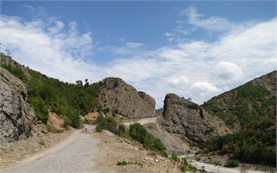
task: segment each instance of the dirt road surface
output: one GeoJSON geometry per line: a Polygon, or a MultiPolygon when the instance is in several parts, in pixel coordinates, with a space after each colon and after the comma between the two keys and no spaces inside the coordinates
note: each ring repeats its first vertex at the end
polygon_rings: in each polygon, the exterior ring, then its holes
{"type": "Polygon", "coordinates": [[[97,158],[98,149],[97,145],[99,142],[98,140],[91,137],[91,133],[95,127],[89,125],[87,133],[82,130],[77,131],[68,138],[63,142],[50,149],[35,155],[14,165],[9,165],[5,168],[0,168],[0,173],[46,173],[75,173],[79,172],[86,173],[90,172],[96,173],[100,172],[94,167],[94,163],[97,158]]]}
{"type": "Polygon", "coordinates": [[[135,123],[140,123],[138,124],[144,125],[150,123],[155,123],[157,118],[158,117],[154,117],[152,118],[144,118],[137,120],[131,120],[122,122],[122,124],[126,125],[124,126],[129,126],[135,123]]]}

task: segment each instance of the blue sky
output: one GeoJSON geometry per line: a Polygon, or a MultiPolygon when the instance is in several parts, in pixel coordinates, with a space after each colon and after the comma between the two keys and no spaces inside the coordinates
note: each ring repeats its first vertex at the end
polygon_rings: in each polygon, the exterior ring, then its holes
{"type": "Polygon", "coordinates": [[[156,99],[157,107],[161,107],[166,93],[172,92],[186,98],[191,97],[194,102],[201,103],[218,94],[238,86],[249,80],[269,72],[276,68],[276,27],[276,1],[247,1],[243,2],[235,1],[220,2],[216,1],[177,1],[173,2],[167,1],[163,2],[153,1],[107,1],[103,2],[91,1],[62,1],[58,2],[46,1],[1,1],[0,36],[1,48],[3,52],[7,48],[11,50],[13,58],[19,62],[48,75],[64,81],[73,82],[77,80],[88,78],[92,83],[109,76],[121,77],[128,83],[140,90],[145,91],[156,99]]]}

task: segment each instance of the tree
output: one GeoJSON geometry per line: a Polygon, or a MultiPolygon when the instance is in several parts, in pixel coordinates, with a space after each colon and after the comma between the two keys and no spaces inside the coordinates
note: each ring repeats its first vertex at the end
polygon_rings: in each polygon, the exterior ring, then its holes
{"type": "Polygon", "coordinates": [[[83,86],[88,87],[89,85],[88,79],[85,79],[85,85],[83,86]]]}
{"type": "Polygon", "coordinates": [[[81,80],[77,80],[76,83],[78,86],[82,87],[83,86],[83,82],[81,80]]]}

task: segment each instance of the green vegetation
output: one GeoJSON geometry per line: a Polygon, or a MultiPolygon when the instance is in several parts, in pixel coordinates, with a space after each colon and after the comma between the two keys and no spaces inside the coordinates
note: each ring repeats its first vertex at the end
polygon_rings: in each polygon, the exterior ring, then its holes
{"type": "Polygon", "coordinates": [[[223,119],[228,126],[235,129],[237,124],[240,124],[242,128],[240,132],[231,135],[227,135],[219,137],[215,137],[209,140],[203,152],[217,151],[220,154],[231,154],[230,163],[227,164],[228,166],[235,165],[233,159],[237,160],[241,162],[267,165],[271,166],[275,166],[276,154],[276,117],[275,119],[276,111],[276,92],[266,89],[276,87],[276,72],[273,72],[257,80],[255,80],[260,82],[249,82],[237,88],[213,98],[207,102],[203,104],[203,107],[210,113],[223,119]]]}
{"type": "Polygon", "coordinates": [[[182,158],[178,157],[178,156],[175,151],[174,151],[171,156],[171,158],[173,161],[178,163],[182,171],[187,172],[185,171],[191,172],[195,172],[199,171],[201,172],[205,172],[204,168],[203,170],[198,170],[198,169],[187,162],[186,158],[182,158]]]}
{"type": "Polygon", "coordinates": [[[210,139],[206,146],[206,152],[215,151],[219,151],[220,154],[232,154],[231,159],[236,159],[242,162],[251,163],[255,163],[272,166],[277,166],[275,165],[276,157],[276,148],[275,150],[276,142],[276,119],[275,116],[265,117],[259,121],[249,124],[246,128],[239,132],[234,134],[217,137],[210,139]]]}
{"type": "Polygon", "coordinates": [[[119,129],[118,131],[117,125],[118,125],[114,117],[110,115],[109,115],[105,117],[103,115],[99,115],[101,116],[98,116],[97,121],[97,125],[96,130],[97,132],[101,132],[104,129],[109,131],[115,134],[118,134],[119,129]]]}
{"type": "Polygon", "coordinates": [[[124,166],[128,164],[128,162],[124,160],[123,161],[119,161],[115,164],[118,166],[124,166]]]}
{"type": "Polygon", "coordinates": [[[188,163],[186,159],[184,158],[182,159],[181,160],[181,167],[182,171],[186,172],[187,171],[192,172],[196,172],[197,170],[195,167],[188,163]]]}
{"type": "Polygon", "coordinates": [[[145,148],[156,152],[163,156],[167,157],[166,150],[166,148],[159,139],[154,137],[154,136],[147,132],[147,130],[140,124],[136,123],[132,125],[131,124],[129,131],[129,135],[134,139],[141,143],[142,143],[145,148]]]}
{"type": "Polygon", "coordinates": [[[227,93],[225,93],[210,100],[202,105],[208,112],[213,114],[223,119],[227,125],[231,127],[236,123],[240,123],[243,129],[249,124],[261,120],[262,117],[274,115],[276,114],[276,96],[272,95],[270,91],[266,89],[266,87],[259,85],[253,85],[251,81],[227,93]]]}
{"type": "Polygon", "coordinates": [[[27,87],[28,91],[28,100],[32,106],[38,119],[45,123],[48,121],[48,112],[51,111],[56,113],[65,120],[65,125],[69,125],[73,127],[78,128],[83,124],[79,115],[84,115],[94,108],[98,108],[98,103],[96,99],[97,90],[99,86],[99,84],[88,85],[88,82],[84,87],[78,85],[66,83],[60,81],[56,79],[50,78],[37,72],[28,69],[24,72],[21,70],[22,66],[18,65],[14,67],[10,65],[6,65],[2,64],[1,66],[9,71],[14,75],[23,81],[27,87]],[[28,73],[30,77],[29,80],[26,76],[25,73],[28,73]]]}
{"type": "Polygon", "coordinates": [[[171,156],[171,157],[173,161],[177,161],[178,159],[176,152],[173,152],[171,156]]]}
{"type": "Polygon", "coordinates": [[[238,167],[239,165],[239,161],[234,159],[229,159],[226,164],[225,167],[230,167],[230,168],[234,167],[238,167]]]}
{"type": "Polygon", "coordinates": [[[137,123],[131,125],[129,129],[129,133],[126,132],[126,128],[123,124],[118,125],[118,124],[113,116],[109,115],[105,117],[103,115],[99,115],[97,119],[97,123],[96,132],[100,132],[104,129],[109,131],[122,137],[130,139],[131,138],[141,143],[145,148],[153,151],[156,152],[161,155],[167,157],[166,150],[166,148],[159,139],[154,137],[154,136],[147,132],[147,130],[141,125],[137,123]]]}
{"type": "Polygon", "coordinates": [[[24,82],[26,82],[28,80],[26,76],[21,69],[22,68],[17,68],[10,65],[2,64],[1,63],[1,67],[5,68],[7,70],[14,75],[14,76],[18,78],[24,82]]]}

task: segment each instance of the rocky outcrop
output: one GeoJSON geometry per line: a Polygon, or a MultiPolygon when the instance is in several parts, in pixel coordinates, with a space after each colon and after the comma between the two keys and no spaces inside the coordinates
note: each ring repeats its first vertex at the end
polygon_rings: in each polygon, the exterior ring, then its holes
{"type": "Polygon", "coordinates": [[[6,70],[0,67],[0,142],[9,142],[14,141],[25,138],[31,135],[32,130],[32,126],[35,120],[35,115],[33,110],[27,102],[27,90],[23,83],[6,70]]]}
{"type": "Polygon", "coordinates": [[[221,135],[225,134],[229,132],[227,127],[225,126],[224,122],[216,117],[210,115],[202,108],[198,105],[190,101],[184,99],[174,94],[167,94],[164,102],[164,106],[163,119],[161,123],[162,127],[170,133],[181,135],[183,139],[193,145],[198,146],[205,142],[209,137],[214,136],[221,135]]]}
{"type": "Polygon", "coordinates": [[[150,117],[154,116],[155,108],[155,100],[150,96],[143,92],[139,92],[133,87],[125,83],[122,79],[118,78],[107,78],[100,82],[100,85],[98,97],[99,104],[100,104],[102,109],[107,110],[108,110],[117,114],[121,114],[124,117],[130,119],[149,117],[150,117]]]}

